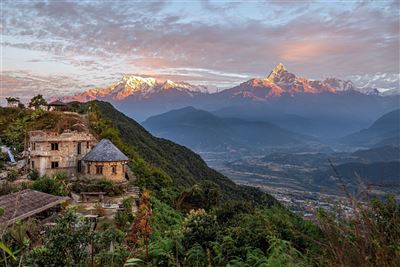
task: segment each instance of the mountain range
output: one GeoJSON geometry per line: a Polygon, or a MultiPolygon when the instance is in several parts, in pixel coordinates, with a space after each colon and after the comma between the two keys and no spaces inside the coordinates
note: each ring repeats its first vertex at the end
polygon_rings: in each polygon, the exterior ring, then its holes
{"type": "Polygon", "coordinates": [[[385,114],[375,121],[372,125],[367,128],[351,134],[346,136],[341,139],[341,142],[355,146],[374,147],[389,145],[400,145],[400,108],[385,114]]]}
{"type": "Polygon", "coordinates": [[[259,151],[267,147],[298,146],[309,143],[318,142],[315,138],[286,130],[268,122],[258,121],[251,121],[235,118],[221,118],[209,112],[191,107],[187,107],[181,109],[169,111],[160,115],[152,116],[141,124],[154,135],[171,140],[179,144],[184,145],[192,149],[203,151],[231,151],[243,149],[244,150],[259,151]]]}
{"type": "Polygon", "coordinates": [[[139,121],[143,121],[151,116],[167,112],[173,109],[178,109],[190,106],[200,109],[217,113],[221,116],[230,117],[235,117],[252,121],[266,121],[299,133],[326,138],[342,136],[360,129],[364,128],[384,113],[397,108],[399,101],[399,95],[384,96],[374,91],[369,91],[363,88],[361,93],[351,81],[330,78],[320,81],[299,77],[285,69],[282,64],[278,64],[266,77],[251,79],[229,89],[214,93],[209,93],[206,87],[192,85],[184,82],[158,81],[156,79],[137,76],[124,76],[120,81],[106,88],[89,90],[77,95],[64,97],[60,100],[67,102],[76,101],[84,102],[95,99],[109,101],[122,112],[139,121]],[[240,114],[240,116],[233,116],[230,112],[240,114]]]}

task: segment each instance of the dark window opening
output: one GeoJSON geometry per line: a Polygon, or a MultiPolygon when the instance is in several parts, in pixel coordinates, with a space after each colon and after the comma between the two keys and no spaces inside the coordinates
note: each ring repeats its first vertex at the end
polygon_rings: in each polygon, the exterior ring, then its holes
{"type": "Polygon", "coordinates": [[[101,165],[96,165],[96,174],[100,175],[103,174],[103,166],[101,165]]]}
{"type": "Polygon", "coordinates": [[[33,169],[35,168],[35,161],[31,161],[32,170],[33,169]]]}
{"type": "Polygon", "coordinates": [[[59,144],[57,143],[51,143],[51,150],[58,150],[59,148],[59,144]]]}
{"type": "Polygon", "coordinates": [[[81,145],[80,141],[77,145],[77,153],[78,155],[81,154],[81,145]]]}
{"type": "Polygon", "coordinates": [[[118,166],[114,165],[112,167],[112,174],[117,174],[117,167],[118,166]]]}
{"type": "Polygon", "coordinates": [[[36,148],[36,143],[33,142],[32,145],[32,150],[35,150],[36,148]]]}
{"type": "Polygon", "coordinates": [[[90,143],[88,141],[86,144],[87,149],[89,149],[90,145],[90,143]]]}
{"type": "Polygon", "coordinates": [[[59,162],[58,161],[55,161],[51,162],[51,168],[54,169],[58,168],[59,166],[59,162]]]}
{"type": "Polygon", "coordinates": [[[80,173],[81,173],[82,169],[82,164],[81,160],[78,160],[77,167],[77,172],[80,173]]]}

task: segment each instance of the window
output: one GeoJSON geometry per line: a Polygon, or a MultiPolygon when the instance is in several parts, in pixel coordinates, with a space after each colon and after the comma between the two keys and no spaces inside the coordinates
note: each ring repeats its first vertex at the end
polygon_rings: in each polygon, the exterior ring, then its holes
{"type": "Polygon", "coordinates": [[[36,148],[36,143],[32,142],[34,143],[31,143],[32,150],[35,150],[36,148]]]}
{"type": "Polygon", "coordinates": [[[110,166],[112,167],[112,174],[117,174],[117,166],[115,165],[110,166]]]}
{"type": "Polygon", "coordinates": [[[96,174],[100,175],[103,174],[103,166],[101,165],[96,165],[96,174]]]}
{"type": "Polygon", "coordinates": [[[32,161],[31,162],[32,169],[36,168],[35,167],[35,163],[36,162],[32,161]]]}
{"type": "Polygon", "coordinates": [[[58,168],[59,166],[59,162],[58,161],[55,161],[51,162],[51,168],[54,169],[58,168]]]}
{"type": "Polygon", "coordinates": [[[78,160],[77,165],[77,171],[79,174],[82,170],[82,164],[81,160],[78,160]]]}
{"type": "Polygon", "coordinates": [[[89,149],[90,145],[90,144],[89,140],[86,144],[87,149],[89,149]]]}
{"type": "Polygon", "coordinates": [[[78,142],[77,147],[77,154],[80,155],[81,153],[81,144],[82,143],[78,142]]]}
{"type": "Polygon", "coordinates": [[[51,150],[58,150],[59,146],[59,144],[57,143],[51,143],[51,150]]]}

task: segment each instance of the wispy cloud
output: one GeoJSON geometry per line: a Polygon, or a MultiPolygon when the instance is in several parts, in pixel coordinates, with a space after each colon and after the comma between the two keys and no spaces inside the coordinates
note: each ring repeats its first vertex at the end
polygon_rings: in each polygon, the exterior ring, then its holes
{"type": "Polygon", "coordinates": [[[222,87],[227,87],[250,77],[266,75],[277,62],[283,62],[291,71],[307,77],[316,78],[331,76],[346,78],[356,75],[373,75],[377,72],[391,74],[399,73],[399,6],[394,2],[339,2],[330,4],[311,1],[300,3],[281,1],[238,3],[214,1],[185,2],[67,1],[22,2],[3,1],[1,7],[2,84],[8,86],[2,90],[7,94],[18,91],[28,94],[33,91],[24,91],[29,85],[48,94],[57,93],[56,88],[66,86],[71,91],[84,90],[89,85],[100,86],[117,79],[125,73],[152,74],[159,78],[166,77],[222,87]],[[48,77],[40,85],[35,77],[48,77]]]}

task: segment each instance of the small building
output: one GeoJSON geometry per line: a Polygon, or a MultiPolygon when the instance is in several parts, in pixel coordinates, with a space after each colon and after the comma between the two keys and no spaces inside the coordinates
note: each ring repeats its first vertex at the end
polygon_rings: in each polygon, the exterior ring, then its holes
{"type": "Polygon", "coordinates": [[[98,144],[85,155],[82,159],[84,163],[86,172],[85,171],[85,176],[92,177],[104,177],[112,180],[116,182],[120,182],[125,181],[127,170],[128,157],[121,152],[110,140],[106,139],[102,139],[98,144]]]}
{"type": "Polygon", "coordinates": [[[59,100],[57,100],[52,102],[47,105],[47,110],[50,111],[67,111],[68,109],[67,104],[64,103],[59,100]]]}
{"type": "Polygon", "coordinates": [[[92,149],[96,142],[96,140],[92,134],[86,132],[66,131],[60,134],[56,132],[34,131],[29,132],[29,167],[38,171],[40,175],[51,175],[57,171],[65,171],[71,176],[75,176],[84,171],[82,161],[83,156],[87,154],[92,149]]]}
{"type": "Polygon", "coordinates": [[[0,196],[0,207],[3,211],[0,215],[0,225],[4,225],[6,226],[14,224],[15,222],[34,217],[40,220],[47,220],[60,211],[62,203],[68,202],[69,198],[65,197],[56,196],[28,189],[6,195],[0,196]]]}
{"type": "Polygon", "coordinates": [[[10,108],[18,108],[21,103],[19,98],[9,97],[6,98],[7,102],[7,107],[10,108]]]}

